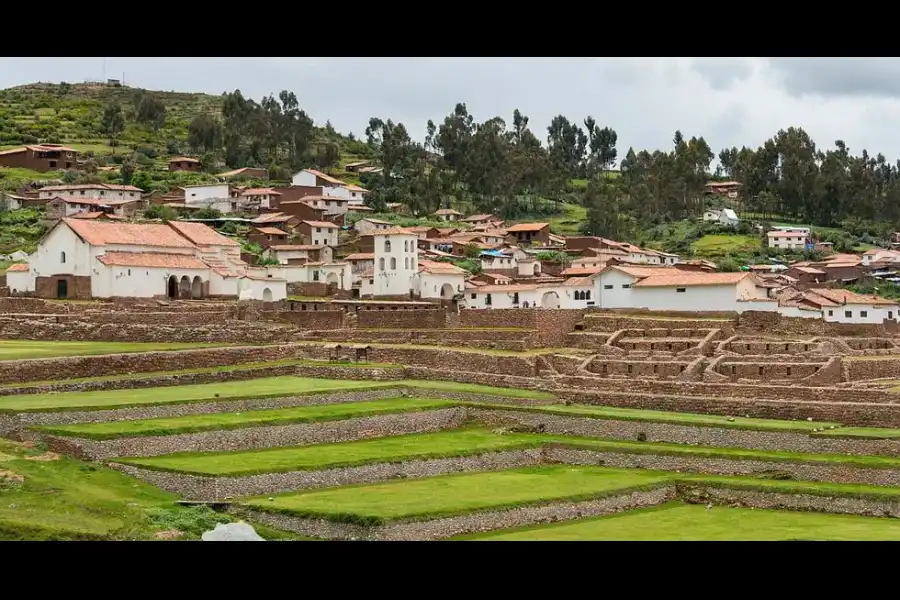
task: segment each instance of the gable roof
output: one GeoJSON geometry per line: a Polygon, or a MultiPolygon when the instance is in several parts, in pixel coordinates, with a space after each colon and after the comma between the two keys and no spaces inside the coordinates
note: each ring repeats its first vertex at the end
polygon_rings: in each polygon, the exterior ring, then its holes
{"type": "Polygon", "coordinates": [[[684,271],[676,269],[677,274],[664,274],[648,276],[635,283],[633,287],[657,287],[731,285],[735,284],[746,278],[755,277],[751,272],[721,273],[713,273],[698,271],[684,271]]]}
{"type": "Polygon", "coordinates": [[[545,228],[549,228],[549,223],[524,223],[515,225],[506,228],[508,232],[520,232],[539,231],[545,228]]]}
{"type": "Polygon", "coordinates": [[[261,215],[251,220],[251,223],[255,224],[274,223],[283,223],[294,219],[299,221],[299,218],[292,215],[288,215],[281,212],[277,212],[273,213],[269,213],[261,215]]]}
{"type": "Polygon", "coordinates": [[[336,229],[340,229],[336,224],[326,221],[317,221],[305,220],[300,222],[311,227],[321,228],[336,229]]]}
{"type": "Polygon", "coordinates": [[[285,236],[290,234],[276,227],[254,227],[253,229],[258,232],[269,235],[283,235],[285,236]]]}
{"type": "Polygon", "coordinates": [[[424,259],[419,259],[418,263],[420,272],[435,274],[465,275],[469,272],[450,263],[441,262],[424,259]]]}
{"type": "Polygon", "coordinates": [[[236,247],[241,244],[217,232],[213,228],[202,223],[196,223],[181,221],[170,221],[169,226],[198,246],[229,246],[236,247]]]}
{"type": "Polygon", "coordinates": [[[25,272],[29,271],[29,265],[25,263],[18,263],[10,266],[7,270],[7,272],[25,272]]]}
{"type": "Polygon", "coordinates": [[[82,239],[88,243],[95,246],[112,245],[123,245],[178,248],[191,248],[195,247],[193,243],[178,233],[175,229],[164,224],[144,224],[111,222],[98,220],[72,219],[67,218],[60,220],[82,239]]]}
{"type": "Polygon", "coordinates": [[[169,159],[168,163],[177,162],[186,162],[199,164],[200,160],[195,158],[181,156],[169,159]]]}
{"type": "Polygon", "coordinates": [[[315,169],[304,169],[305,172],[315,175],[318,178],[320,178],[328,182],[344,186],[345,182],[342,181],[315,169]]]}
{"type": "Polygon", "coordinates": [[[432,214],[437,215],[456,215],[461,216],[461,213],[453,209],[439,209],[432,214]]]}
{"type": "Polygon", "coordinates": [[[209,269],[208,265],[198,258],[192,255],[150,252],[107,252],[97,258],[103,265],[112,266],[141,267],[160,268],[201,269],[209,269]]]}
{"type": "Polygon", "coordinates": [[[242,196],[253,195],[282,195],[281,193],[271,188],[247,188],[249,189],[244,189],[241,193],[242,196]]]}

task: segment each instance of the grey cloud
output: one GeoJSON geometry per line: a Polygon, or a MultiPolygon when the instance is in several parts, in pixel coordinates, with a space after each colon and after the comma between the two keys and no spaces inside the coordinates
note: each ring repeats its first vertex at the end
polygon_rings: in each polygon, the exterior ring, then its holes
{"type": "Polygon", "coordinates": [[[743,58],[700,58],[691,60],[691,68],[705,79],[714,90],[726,90],[731,88],[734,84],[747,79],[754,74],[754,68],[751,60],[743,58]]]}
{"type": "Polygon", "coordinates": [[[867,96],[900,98],[900,58],[861,58],[772,58],[768,61],[778,75],[778,79],[789,94],[798,97],[809,95],[818,95],[828,97],[848,97],[867,96]]]}

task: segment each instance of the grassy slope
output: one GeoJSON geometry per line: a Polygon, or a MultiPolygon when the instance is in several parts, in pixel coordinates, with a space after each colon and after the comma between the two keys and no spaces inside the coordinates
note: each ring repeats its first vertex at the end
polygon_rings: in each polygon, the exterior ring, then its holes
{"type": "Polygon", "coordinates": [[[479,429],[460,429],[433,433],[378,437],[373,439],[329,444],[317,444],[235,452],[179,453],[153,457],[116,459],[120,462],[158,470],[175,471],[200,475],[233,476],[278,472],[332,468],[378,462],[397,462],[407,460],[468,455],[519,447],[533,447],[539,445],[540,441],[512,435],[506,436],[479,429]]]}
{"type": "Polygon", "coordinates": [[[693,251],[696,256],[712,258],[721,257],[731,253],[742,252],[754,252],[760,249],[761,245],[760,239],[756,237],[744,235],[705,235],[691,245],[693,251]]]}
{"type": "Polygon", "coordinates": [[[459,404],[448,400],[405,398],[350,403],[332,404],[226,413],[213,413],[173,417],[40,427],[36,428],[49,433],[99,440],[133,436],[170,435],[206,431],[329,421],[415,411],[443,408],[459,404]]]}
{"type": "Polygon", "coordinates": [[[557,524],[472,536],[487,541],[528,541],[532,540],[555,541],[569,540],[574,541],[601,540],[634,541],[683,541],[690,540],[723,541],[832,540],[900,540],[900,522],[884,518],[725,507],[717,506],[708,511],[704,505],[672,504],[564,524],[557,524]]]}
{"type": "Polygon", "coordinates": [[[204,348],[226,346],[230,344],[216,343],[177,343],[173,342],[145,343],[70,341],[0,340],[0,360],[9,360],[112,354],[204,348]]]}
{"type": "Polygon", "coordinates": [[[647,471],[596,467],[542,466],[487,472],[434,477],[425,479],[374,484],[278,495],[272,500],[265,498],[250,498],[246,504],[268,510],[284,511],[307,516],[320,516],[339,520],[348,515],[361,522],[377,522],[390,519],[431,517],[469,512],[482,509],[498,509],[537,502],[587,497],[658,483],[665,480],[665,474],[647,471]]]}

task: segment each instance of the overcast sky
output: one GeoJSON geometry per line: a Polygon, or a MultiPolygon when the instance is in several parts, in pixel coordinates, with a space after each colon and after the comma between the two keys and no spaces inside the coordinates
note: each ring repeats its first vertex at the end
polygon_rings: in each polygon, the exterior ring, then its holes
{"type": "MultiPolygon", "coordinates": [[[[781,128],[793,125],[805,128],[821,148],[842,138],[856,155],[865,147],[872,155],[882,152],[892,162],[900,158],[900,58],[700,58],[106,58],[105,77],[125,79],[127,85],[150,89],[216,93],[238,89],[253,99],[285,89],[295,91],[303,109],[320,125],[329,119],[338,130],[362,135],[371,116],[403,122],[415,138],[421,140],[429,117],[439,123],[457,102],[465,102],[477,121],[500,115],[509,123],[515,107],[530,117],[530,127],[543,141],[550,119],[560,113],[579,123],[588,115],[618,131],[621,158],[630,145],[638,149],[669,149],[676,128],[687,137],[703,135],[716,153],[723,147],[748,145],[754,148],[781,128]]],[[[103,78],[104,58],[0,58],[0,88],[38,81],[53,82],[103,78]]]]}

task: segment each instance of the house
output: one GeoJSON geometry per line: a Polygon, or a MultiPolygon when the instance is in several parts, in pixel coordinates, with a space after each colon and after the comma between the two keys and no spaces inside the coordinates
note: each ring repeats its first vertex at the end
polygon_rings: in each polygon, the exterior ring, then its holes
{"type": "Polygon", "coordinates": [[[134,186],[97,183],[95,184],[69,184],[45,186],[38,191],[38,197],[48,201],[59,196],[71,198],[80,198],[98,200],[141,200],[143,191],[139,188],[134,186]]]}
{"type": "Polygon", "coordinates": [[[237,169],[217,174],[216,177],[227,180],[252,179],[268,179],[268,173],[267,169],[261,168],[246,167],[237,169]]]}
{"type": "Polygon", "coordinates": [[[357,185],[353,184],[348,184],[344,186],[349,191],[349,200],[352,202],[364,202],[365,198],[369,193],[369,190],[357,185]]]}
{"type": "Polygon", "coordinates": [[[301,201],[316,208],[324,209],[326,215],[342,215],[349,211],[349,199],[336,196],[320,195],[309,195],[303,197],[301,201]]]}
{"type": "Polygon", "coordinates": [[[26,197],[12,194],[8,192],[0,192],[0,209],[5,210],[17,210],[25,206],[26,197]]]}
{"type": "MultiPolygon", "coordinates": [[[[318,187],[322,188],[321,195],[331,197],[341,198],[348,201],[351,199],[351,192],[343,181],[316,170],[312,169],[305,169],[295,174],[292,179],[292,186],[318,187]]],[[[363,196],[357,196],[358,199],[363,196]]]]}
{"type": "Polygon", "coordinates": [[[469,272],[450,263],[419,259],[418,286],[419,297],[425,299],[437,299],[450,300],[464,292],[465,279],[469,272]]]}
{"type": "Polygon", "coordinates": [[[491,273],[483,272],[478,275],[471,278],[468,283],[471,283],[477,285],[508,285],[514,282],[510,277],[497,273],[491,273]]]}
{"type": "Polygon", "coordinates": [[[729,208],[725,208],[720,211],[719,217],[719,222],[724,225],[733,227],[739,224],[740,220],[734,210],[729,208]]]}
{"type": "Polygon", "coordinates": [[[286,245],[289,239],[290,234],[276,227],[255,227],[251,229],[247,238],[250,243],[254,243],[259,245],[264,249],[274,245],[286,245]]]}
{"type": "Polygon", "coordinates": [[[6,285],[13,295],[32,293],[35,291],[34,286],[34,281],[29,272],[30,268],[28,264],[12,264],[6,271],[6,285]]]}
{"type": "Polygon", "coordinates": [[[167,224],[142,224],[98,220],[65,218],[58,221],[38,243],[37,251],[28,258],[29,284],[22,287],[41,298],[66,298],[77,299],[127,297],[154,298],[248,298],[272,301],[286,297],[286,283],[276,278],[270,278],[240,260],[240,245],[203,224],[172,221],[167,224]]]}
{"type": "Polygon", "coordinates": [[[195,158],[185,157],[182,156],[173,158],[168,161],[168,170],[171,172],[181,171],[188,172],[200,172],[201,168],[201,161],[195,158]]]}
{"type": "Polygon", "coordinates": [[[23,147],[0,151],[0,167],[24,168],[40,172],[72,169],[77,166],[77,151],[71,148],[57,144],[36,144],[23,147]]]}
{"type": "Polygon", "coordinates": [[[338,232],[340,228],[333,223],[326,221],[317,221],[303,220],[297,227],[296,232],[313,245],[318,246],[336,246],[338,243],[338,232]]]}
{"type": "Polygon", "coordinates": [[[720,219],[722,211],[715,209],[709,209],[704,212],[702,219],[705,222],[718,222],[720,219]]]}
{"type": "Polygon", "coordinates": [[[360,169],[369,165],[369,161],[357,161],[359,162],[354,162],[344,165],[344,170],[348,172],[359,172],[360,169]]]}
{"type": "Polygon", "coordinates": [[[57,196],[46,203],[46,218],[51,219],[60,219],[81,213],[98,212],[106,213],[121,218],[133,218],[141,204],[141,199],[109,200],[103,200],[77,197],[73,198],[57,196]]]}
{"type": "Polygon", "coordinates": [[[514,237],[519,244],[547,245],[550,241],[550,227],[549,223],[522,223],[506,228],[509,235],[514,237]]]}
{"type": "Polygon", "coordinates": [[[443,209],[440,209],[431,214],[435,215],[439,220],[448,221],[456,221],[463,215],[455,210],[447,208],[443,209]]]}
{"type": "Polygon", "coordinates": [[[506,274],[518,273],[518,259],[510,253],[504,252],[501,250],[487,250],[481,252],[480,257],[481,265],[483,271],[506,274]]]}
{"type": "Polygon", "coordinates": [[[417,236],[413,233],[398,227],[376,231],[372,234],[375,258],[375,270],[373,275],[374,283],[371,290],[373,296],[388,296],[392,297],[409,296],[410,292],[416,288],[417,277],[418,273],[417,236]]]}
{"type": "Polygon", "coordinates": [[[406,228],[407,230],[416,234],[419,238],[426,239],[433,239],[441,237],[439,230],[433,227],[419,226],[415,226],[413,227],[406,228]]]}
{"type": "Polygon", "coordinates": [[[198,209],[203,208],[210,208],[215,209],[224,214],[232,212],[237,208],[236,193],[229,184],[225,183],[219,184],[205,184],[184,186],[184,203],[186,207],[198,209]]]}
{"type": "Polygon", "coordinates": [[[347,207],[348,212],[367,213],[374,213],[375,209],[372,208],[363,204],[350,202],[347,207]]]}
{"type": "Polygon", "coordinates": [[[402,214],[405,210],[405,206],[403,203],[399,203],[393,202],[395,203],[387,203],[386,206],[389,212],[396,214],[402,214]]]}
{"type": "Polygon", "coordinates": [[[597,305],[596,284],[593,277],[575,277],[556,283],[516,283],[493,285],[474,285],[470,282],[465,290],[465,304],[468,309],[533,308],[560,309],[582,309],[597,305]]]}
{"type": "Polygon", "coordinates": [[[900,262],[900,251],[890,250],[878,248],[874,248],[863,253],[862,258],[862,264],[865,266],[869,266],[876,262],[893,263],[900,262]]]}
{"type": "Polygon", "coordinates": [[[345,257],[343,260],[349,264],[350,266],[351,275],[358,280],[365,272],[370,274],[374,271],[375,257],[375,253],[355,253],[345,257]]]}
{"type": "Polygon", "coordinates": [[[900,306],[897,302],[879,297],[859,294],[848,290],[814,288],[800,292],[796,290],[788,289],[779,296],[780,312],[788,316],[802,316],[793,314],[801,308],[818,310],[822,319],[827,322],[862,324],[866,323],[880,324],[887,320],[897,321],[900,316],[900,306]]]}
{"type": "Polygon", "coordinates": [[[279,202],[279,210],[284,213],[295,217],[299,220],[311,220],[322,221],[326,220],[326,212],[325,208],[316,207],[304,200],[299,200],[285,201],[283,200],[279,202]]]}
{"type": "Polygon", "coordinates": [[[698,271],[713,272],[717,270],[717,264],[711,261],[700,259],[692,259],[685,261],[677,261],[673,266],[681,270],[690,271],[698,271]]]}
{"type": "Polygon", "coordinates": [[[825,271],[809,266],[792,266],[786,271],[786,275],[795,278],[800,283],[806,284],[813,283],[818,283],[826,281],[827,275],[825,271]]]}
{"type": "Polygon", "coordinates": [[[353,228],[359,235],[363,235],[373,233],[378,230],[384,230],[393,227],[393,224],[389,222],[381,220],[369,218],[365,218],[358,221],[354,224],[353,228]]]}
{"type": "Polygon", "coordinates": [[[803,250],[810,246],[810,233],[809,229],[803,228],[787,228],[783,229],[777,229],[767,232],[768,247],[773,248],[780,248],[790,250],[803,250]]]}
{"type": "Polygon", "coordinates": [[[606,267],[596,278],[600,308],[636,308],[665,311],[712,311],[743,312],[747,310],[777,310],[777,303],[768,299],[768,292],[758,277],[750,272],[724,273],[690,272],[667,266],[647,266],[614,265],[606,267]]]}
{"type": "Polygon", "coordinates": [[[711,182],[707,183],[704,189],[705,193],[728,197],[733,199],[737,198],[743,185],[741,183],[733,181],[726,181],[724,182],[711,182]]]}
{"type": "Polygon", "coordinates": [[[255,226],[264,225],[273,226],[289,232],[293,231],[299,224],[302,220],[294,216],[280,212],[277,212],[260,215],[251,220],[250,223],[255,226]]]}
{"type": "Polygon", "coordinates": [[[319,246],[308,244],[280,244],[270,246],[264,250],[262,256],[266,258],[277,260],[280,264],[304,264],[310,262],[332,263],[333,259],[333,251],[331,247],[327,246],[319,246]]]}
{"type": "Polygon", "coordinates": [[[459,220],[475,225],[483,225],[492,224],[496,226],[502,225],[503,221],[500,217],[492,214],[476,214],[459,220]]]}
{"type": "Polygon", "coordinates": [[[300,264],[278,265],[270,265],[266,266],[267,273],[286,280],[288,284],[297,283],[325,283],[341,290],[350,290],[350,278],[349,265],[342,261],[331,262],[317,261],[312,261],[300,264]]]}
{"type": "Polygon", "coordinates": [[[279,208],[279,201],[281,193],[274,189],[270,188],[249,188],[243,190],[240,194],[240,208],[247,210],[274,210],[279,208]]]}

